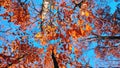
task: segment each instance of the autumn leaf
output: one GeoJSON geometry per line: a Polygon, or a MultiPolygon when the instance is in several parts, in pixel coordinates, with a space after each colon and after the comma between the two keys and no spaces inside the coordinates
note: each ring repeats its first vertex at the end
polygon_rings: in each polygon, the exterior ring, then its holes
{"type": "Polygon", "coordinates": [[[68,49],[68,50],[72,51],[72,44],[69,44],[68,49]]]}
{"type": "Polygon", "coordinates": [[[78,20],[78,25],[81,25],[79,26],[83,25],[84,21],[81,19],[82,20],[78,20]]]}
{"type": "Polygon", "coordinates": [[[86,34],[85,35],[85,30],[84,30],[80,27],[81,36],[85,36],[86,34]]]}
{"type": "Polygon", "coordinates": [[[35,38],[39,38],[43,36],[42,35],[39,31],[35,36],[35,38]]]}
{"type": "Polygon", "coordinates": [[[85,11],[81,10],[80,11],[80,15],[83,16],[85,15],[85,11]]]}
{"type": "Polygon", "coordinates": [[[87,17],[91,14],[87,11],[85,13],[86,18],[87,17]]]}
{"type": "Polygon", "coordinates": [[[65,7],[66,6],[66,2],[62,2],[60,5],[61,7],[65,7]]]}
{"type": "Polygon", "coordinates": [[[88,24],[86,24],[86,31],[91,31],[92,29],[92,27],[88,24]]]}

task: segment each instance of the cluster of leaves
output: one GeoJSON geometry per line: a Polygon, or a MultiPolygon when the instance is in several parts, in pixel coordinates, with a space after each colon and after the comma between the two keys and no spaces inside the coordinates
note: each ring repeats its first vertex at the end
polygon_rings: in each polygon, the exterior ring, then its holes
{"type": "Polygon", "coordinates": [[[57,39],[56,38],[57,34],[55,30],[56,30],[56,27],[46,26],[45,28],[43,25],[43,29],[45,29],[45,32],[38,32],[35,36],[36,40],[40,40],[42,45],[46,45],[48,42],[46,41],[51,40],[57,39]]]}
{"type": "MultiPolygon", "coordinates": [[[[120,35],[119,37],[120,31],[119,26],[120,28],[119,21],[119,17],[118,19],[116,13],[118,14],[120,13],[117,13],[119,9],[119,8],[113,13],[115,14],[110,14],[110,8],[111,7],[107,6],[104,8],[98,8],[98,10],[96,10],[97,16],[94,22],[95,27],[94,31],[95,29],[96,31],[92,33],[96,35],[97,34],[99,36],[98,41],[98,45],[95,50],[96,50],[97,57],[98,56],[102,58],[104,58],[107,54],[107,56],[112,54],[113,55],[119,58],[120,58],[119,51],[119,46],[120,46],[119,44],[120,40],[119,42],[120,35]],[[102,35],[108,35],[103,37],[102,36],[102,35]],[[115,44],[119,43],[118,44],[118,45],[115,44]]],[[[118,5],[119,7],[119,4],[118,5]]]]}
{"type": "MultiPolygon", "coordinates": [[[[41,64],[38,65],[37,63],[41,63],[42,61],[42,60],[39,56],[43,53],[43,49],[39,49],[34,47],[29,46],[26,42],[26,44],[20,44],[20,41],[16,40],[14,41],[8,46],[4,47],[4,48],[3,52],[0,54],[0,67],[5,68],[10,67],[8,68],[19,67],[23,68],[26,67],[32,67],[33,64],[35,66],[33,67],[37,67],[41,64]],[[36,61],[36,65],[35,63],[36,61]]],[[[42,67],[42,64],[41,65],[42,67]]]]}
{"type": "Polygon", "coordinates": [[[21,29],[25,30],[28,25],[30,25],[30,20],[29,22],[30,16],[28,10],[28,4],[25,4],[23,1],[24,4],[21,5],[22,2],[19,2],[19,0],[18,1],[6,0],[2,0],[0,4],[2,8],[3,6],[6,10],[6,12],[5,13],[0,15],[1,16],[5,18],[3,19],[6,19],[10,22],[14,22],[16,24],[21,26],[21,29]]]}

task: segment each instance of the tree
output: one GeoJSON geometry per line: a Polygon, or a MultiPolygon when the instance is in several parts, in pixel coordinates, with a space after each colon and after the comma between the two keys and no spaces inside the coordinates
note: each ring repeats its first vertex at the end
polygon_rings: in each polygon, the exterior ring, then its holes
{"type": "MultiPolygon", "coordinates": [[[[0,17],[4,20],[8,21],[10,27],[5,30],[0,29],[0,31],[3,35],[4,36],[0,36],[0,40],[5,41],[5,44],[1,45],[0,48],[2,49],[0,55],[0,67],[5,68],[28,68],[26,67],[33,68],[75,68],[73,67],[78,68],[84,67],[85,68],[90,68],[94,67],[90,64],[90,60],[85,59],[89,56],[84,57],[84,55],[91,50],[94,50],[94,54],[96,55],[96,59],[99,58],[108,61],[112,61],[108,58],[111,56],[117,59],[118,64],[116,63],[117,66],[119,66],[120,56],[119,51],[120,53],[120,31],[119,27],[120,27],[119,11],[119,7],[120,5],[118,3],[116,11],[112,14],[110,12],[110,8],[111,7],[106,4],[104,8],[103,8],[96,6],[97,2],[93,0],[59,0],[61,1],[55,0],[38,0],[38,2],[33,0],[4,0],[0,1],[0,7],[2,7],[6,10],[4,13],[0,14],[0,17]],[[11,41],[8,38],[4,37],[9,35],[12,35],[15,39],[11,41]],[[98,44],[94,46],[93,48],[91,44],[89,44],[93,42],[98,44]],[[13,28],[13,24],[16,28],[13,28]],[[34,46],[37,45],[37,47],[34,46]]],[[[4,24],[0,24],[1,29],[2,28],[6,28],[4,24]]],[[[104,4],[106,0],[103,2],[104,4]]]]}

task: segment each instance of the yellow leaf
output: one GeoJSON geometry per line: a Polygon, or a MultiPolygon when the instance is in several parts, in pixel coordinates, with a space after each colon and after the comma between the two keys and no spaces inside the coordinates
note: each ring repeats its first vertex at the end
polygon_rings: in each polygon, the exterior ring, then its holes
{"type": "Polygon", "coordinates": [[[85,16],[89,17],[88,16],[90,15],[88,11],[86,11],[85,14],[85,16]]]}
{"type": "Polygon", "coordinates": [[[83,16],[86,14],[84,13],[86,12],[82,11],[79,13],[83,16]]]}
{"type": "Polygon", "coordinates": [[[92,28],[88,23],[86,26],[86,31],[91,31],[92,29],[92,28]]]}
{"type": "Polygon", "coordinates": [[[43,35],[42,36],[41,32],[38,32],[35,36],[35,38],[41,38],[43,35]]]}
{"type": "Polygon", "coordinates": [[[42,45],[46,45],[47,43],[45,39],[43,38],[44,39],[40,39],[42,45]]]}

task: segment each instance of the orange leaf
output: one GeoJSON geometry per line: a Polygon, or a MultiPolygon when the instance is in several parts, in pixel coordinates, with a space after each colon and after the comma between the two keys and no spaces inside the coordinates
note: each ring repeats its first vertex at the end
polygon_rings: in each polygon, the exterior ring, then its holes
{"type": "Polygon", "coordinates": [[[78,25],[81,25],[85,22],[83,20],[78,20],[78,25]]]}
{"type": "Polygon", "coordinates": [[[90,14],[87,10],[85,13],[85,17],[86,15],[88,17],[90,14]]]}
{"type": "Polygon", "coordinates": [[[69,44],[68,50],[70,50],[71,52],[72,48],[72,44],[69,44]]]}
{"type": "Polygon", "coordinates": [[[92,29],[92,27],[88,24],[87,23],[86,28],[87,31],[91,31],[92,29]]]}
{"type": "Polygon", "coordinates": [[[46,40],[42,39],[41,38],[41,43],[42,45],[46,45],[47,44],[46,40]]]}
{"type": "Polygon", "coordinates": [[[85,31],[80,27],[80,31],[83,37],[85,35],[85,31]]]}

